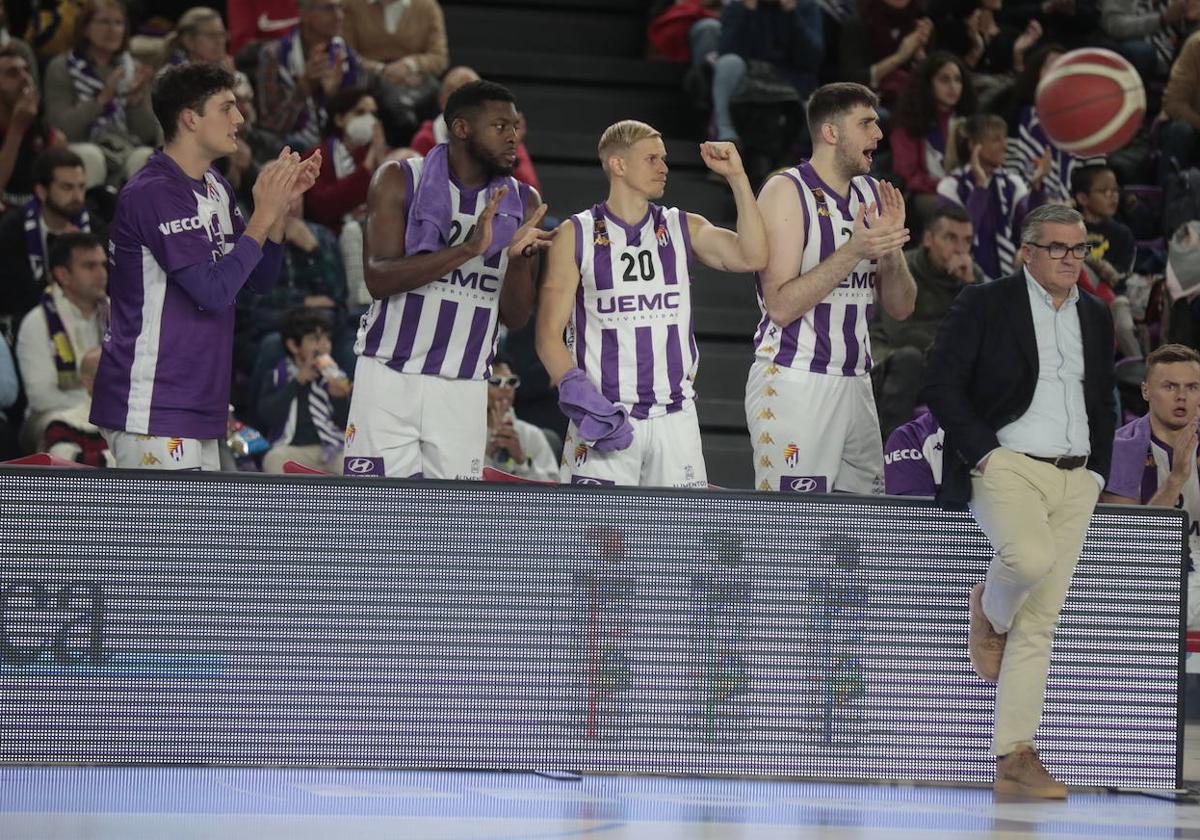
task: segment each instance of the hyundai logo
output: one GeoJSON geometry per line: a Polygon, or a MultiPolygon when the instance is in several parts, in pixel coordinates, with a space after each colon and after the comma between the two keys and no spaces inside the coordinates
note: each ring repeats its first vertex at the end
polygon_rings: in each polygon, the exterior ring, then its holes
{"type": "Polygon", "coordinates": [[[373,472],[375,468],[375,460],[367,458],[354,458],[345,461],[345,470],[350,473],[357,474],[364,474],[373,472]]]}
{"type": "Polygon", "coordinates": [[[811,492],[815,490],[817,486],[817,482],[814,478],[808,477],[801,477],[793,480],[790,485],[790,489],[795,492],[811,492]]]}
{"type": "Polygon", "coordinates": [[[578,477],[574,479],[576,484],[585,485],[601,485],[602,483],[600,480],[592,478],[578,477]]]}

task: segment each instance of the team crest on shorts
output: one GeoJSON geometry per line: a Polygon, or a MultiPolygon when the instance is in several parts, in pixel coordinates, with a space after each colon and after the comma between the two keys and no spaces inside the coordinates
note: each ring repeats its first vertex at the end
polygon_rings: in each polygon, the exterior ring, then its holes
{"type": "Polygon", "coordinates": [[[175,461],[181,461],[184,453],[184,442],[182,438],[170,438],[167,443],[167,452],[175,461]]]}
{"type": "Polygon", "coordinates": [[[576,446],[574,450],[574,457],[575,463],[578,467],[586,462],[588,455],[588,449],[587,445],[581,443],[576,446]]]}
{"type": "Polygon", "coordinates": [[[799,451],[798,447],[795,443],[789,442],[785,447],[783,451],[785,460],[788,467],[794,468],[798,462],[798,455],[799,451]]]}

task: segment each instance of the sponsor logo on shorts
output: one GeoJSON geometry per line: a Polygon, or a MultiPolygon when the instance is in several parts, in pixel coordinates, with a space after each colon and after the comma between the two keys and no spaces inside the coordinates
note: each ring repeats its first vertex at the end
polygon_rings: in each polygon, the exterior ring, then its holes
{"type": "Polygon", "coordinates": [[[585,463],[587,459],[589,448],[584,444],[578,444],[574,450],[574,455],[575,465],[579,466],[585,463]]]}
{"type": "Polygon", "coordinates": [[[827,492],[827,480],[825,476],[797,476],[785,475],[780,478],[779,490],[787,492],[816,493],[827,492]]]}
{"type": "Polygon", "coordinates": [[[350,423],[347,428],[345,434],[345,444],[350,445],[353,441],[356,434],[356,424],[350,423]]]}
{"type": "Polygon", "coordinates": [[[789,442],[784,449],[784,456],[787,466],[793,468],[797,465],[799,450],[797,445],[793,442],[789,442]]]}
{"type": "Polygon", "coordinates": [[[142,466],[152,466],[161,464],[160,459],[152,453],[147,452],[143,454],[141,461],[142,466]]]}
{"type": "Polygon", "coordinates": [[[355,476],[385,476],[384,460],[380,457],[346,457],[343,464],[343,474],[355,476]]]}
{"type": "Polygon", "coordinates": [[[181,461],[184,454],[184,442],[182,438],[170,438],[167,443],[167,451],[171,458],[177,461],[181,461]]]}
{"type": "Polygon", "coordinates": [[[572,474],[571,480],[571,484],[586,485],[613,485],[616,483],[612,480],[600,479],[576,474],[572,474]]]}

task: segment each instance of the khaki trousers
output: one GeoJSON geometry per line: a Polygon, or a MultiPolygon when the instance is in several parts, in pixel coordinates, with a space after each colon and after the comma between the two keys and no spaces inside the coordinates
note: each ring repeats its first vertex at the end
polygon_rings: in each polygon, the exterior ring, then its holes
{"type": "Polygon", "coordinates": [[[1021,744],[1032,745],[1042,712],[1053,635],[1099,494],[1099,485],[1085,467],[1067,471],[1008,449],[998,449],[989,457],[984,475],[973,472],[971,508],[976,520],[996,551],[987,573],[982,609],[997,631],[1008,635],[997,686],[993,752],[1004,756],[1021,744]]]}

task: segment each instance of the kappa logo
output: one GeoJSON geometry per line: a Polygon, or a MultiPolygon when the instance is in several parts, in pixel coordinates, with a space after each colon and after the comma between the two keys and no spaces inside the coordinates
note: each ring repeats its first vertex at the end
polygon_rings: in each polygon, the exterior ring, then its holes
{"type": "Polygon", "coordinates": [[[778,396],[778,391],[771,386],[767,386],[764,391],[764,396],[771,397],[778,396]]]}
{"type": "Polygon", "coordinates": [[[773,439],[769,433],[763,432],[760,436],[758,440],[759,444],[768,445],[773,445],[774,443],[773,439]]]}
{"type": "Polygon", "coordinates": [[[356,424],[350,423],[347,428],[345,434],[345,444],[348,445],[352,443],[356,434],[356,424]]]}
{"type": "Polygon", "coordinates": [[[827,491],[827,480],[825,476],[793,476],[785,475],[780,478],[779,490],[803,493],[811,493],[815,492],[822,493],[827,491]]]}
{"type": "Polygon", "coordinates": [[[783,451],[785,460],[788,466],[794,468],[798,462],[798,456],[799,450],[797,445],[790,441],[785,447],[783,451]]]}
{"type": "Polygon", "coordinates": [[[170,457],[176,461],[181,461],[184,454],[184,442],[182,438],[170,438],[167,443],[167,451],[170,457]]]}
{"type": "Polygon", "coordinates": [[[776,419],[772,409],[768,408],[764,408],[759,414],[759,419],[764,420],[772,420],[776,419]]]}
{"type": "Polygon", "coordinates": [[[779,373],[779,369],[777,365],[771,364],[766,370],[766,375],[776,375],[779,373]]]}
{"type": "Polygon", "coordinates": [[[770,469],[773,468],[773,464],[767,455],[761,457],[759,462],[759,466],[766,469],[770,469]]]}
{"type": "Polygon", "coordinates": [[[588,455],[588,447],[584,444],[578,444],[574,450],[574,457],[575,463],[578,467],[586,462],[588,455]]]}
{"type": "Polygon", "coordinates": [[[764,353],[772,354],[776,351],[774,345],[765,345],[761,348],[764,353]]]}
{"type": "Polygon", "coordinates": [[[764,479],[759,485],[757,489],[765,491],[769,491],[771,489],[767,481],[764,479]]]}
{"type": "Polygon", "coordinates": [[[147,452],[143,454],[141,461],[142,466],[153,466],[161,464],[160,459],[152,453],[147,452]]]}
{"type": "Polygon", "coordinates": [[[382,457],[353,457],[344,459],[343,470],[343,475],[366,476],[381,476],[385,475],[382,457]]]}

